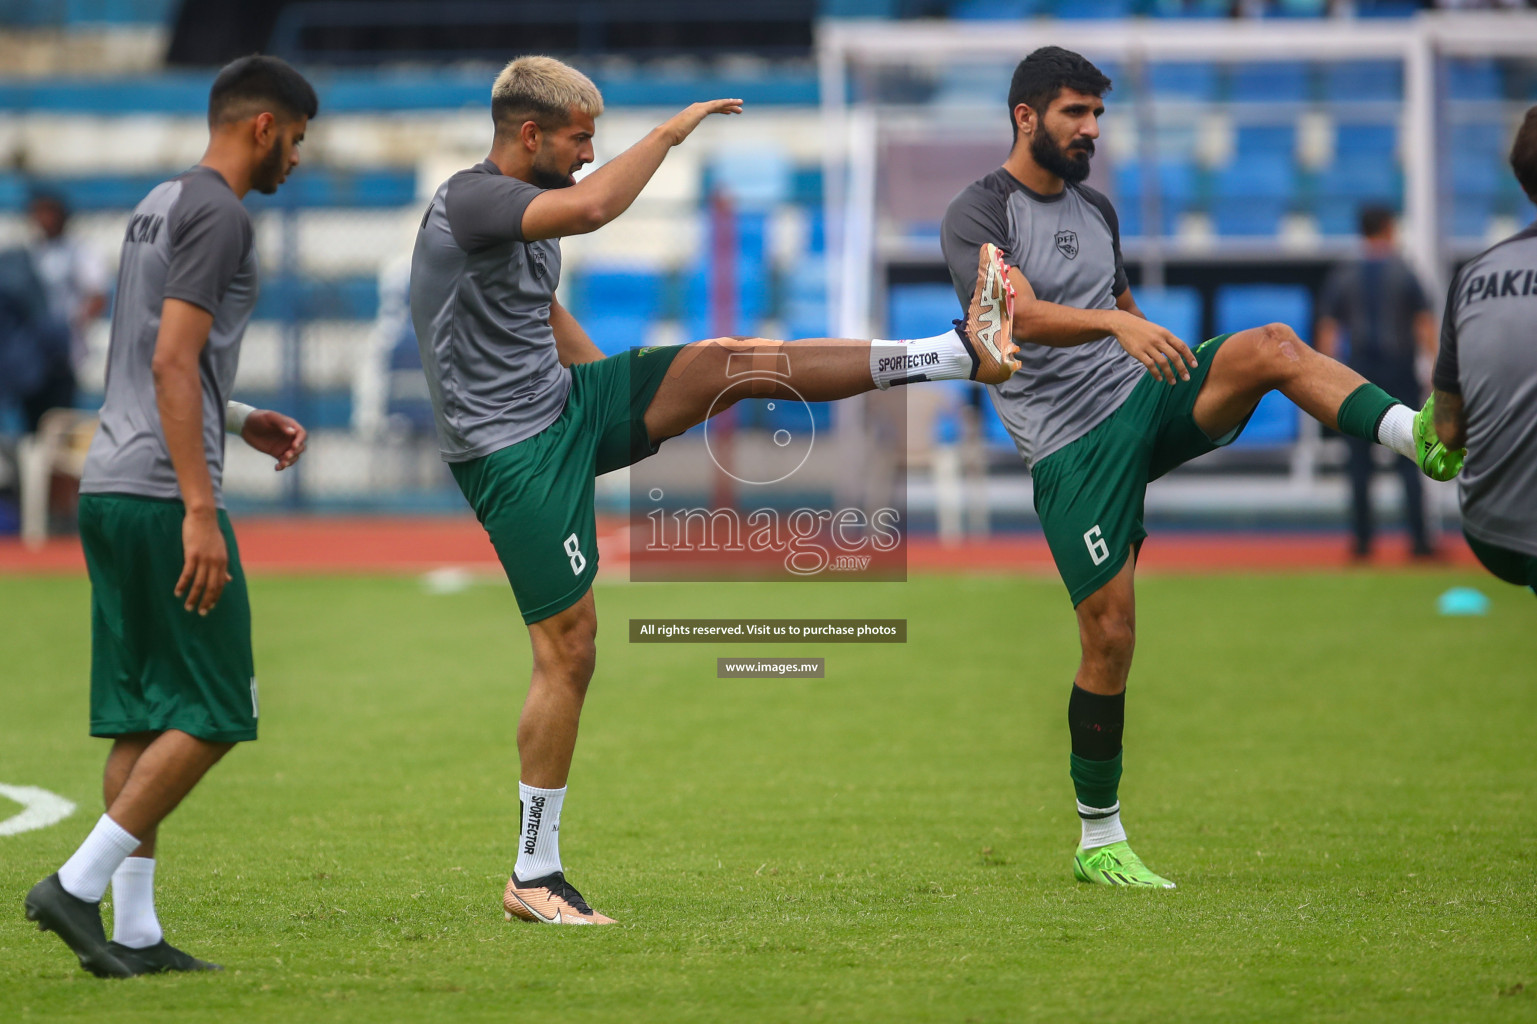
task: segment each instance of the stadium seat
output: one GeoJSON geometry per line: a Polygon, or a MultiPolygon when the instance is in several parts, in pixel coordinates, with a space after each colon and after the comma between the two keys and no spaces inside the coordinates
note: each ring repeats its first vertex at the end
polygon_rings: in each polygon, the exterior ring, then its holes
{"type": "Polygon", "coordinates": [[[1053,0],[1051,9],[1057,18],[1065,20],[1110,19],[1119,19],[1131,17],[1136,12],[1135,0],[1053,0]]]}
{"type": "Polygon", "coordinates": [[[705,168],[705,195],[720,194],[740,210],[764,210],[789,200],[793,178],[793,166],[788,154],[781,147],[742,145],[722,150],[714,155],[705,168]]]}
{"type": "Polygon", "coordinates": [[[1236,160],[1216,176],[1212,211],[1213,221],[1219,234],[1238,236],[1270,235],[1277,232],[1281,219],[1295,195],[1296,173],[1290,156],[1266,155],[1236,160]]]}
{"type": "Polygon", "coordinates": [[[1340,103],[1380,100],[1401,100],[1403,93],[1403,80],[1401,64],[1396,61],[1329,61],[1324,64],[1322,76],[1323,96],[1326,101],[1340,103]]]}
{"type": "Polygon", "coordinates": [[[1016,20],[1042,13],[1046,5],[1040,0],[955,0],[949,6],[949,13],[953,19],[966,21],[989,20],[1016,20]]]}
{"type": "MultiPolygon", "coordinates": [[[[1226,285],[1217,289],[1214,328],[1220,334],[1235,332],[1273,322],[1287,323],[1305,339],[1312,335],[1312,297],[1308,289],[1300,285],[1226,285]]],[[[1300,412],[1290,401],[1277,393],[1271,393],[1262,400],[1236,446],[1254,448],[1290,444],[1298,438],[1300,412]]]]}
{"type": "Polygon", "coordinates": [[[1161,99],[1180,99],[1200,101],[1215,100],[1218,90],[1218,78],[1215,66],[1208,63],[1181,62],[1177,63],[1159,62],[1148,65],[1147,74],[1152,94],[1161,99]]]}
{"type": "Polygon", "coordinates": [[[614,355],[636,347],[642,347],[647,344],[647,333],[653,321],[648,317],[610,313],[602,313],[581,318],[581,325],[592,340],[605,355],[614,355]]]}
{"type": "Polygon", "coordinates": [[[1289,160],[1293,158],[1297,148],[1297,131],[1294,123],[1276,124],[1243,124],[1236,127],[1234,158],[1241,161],[1256,157],[1284,157],[1289,160]]]}
{"type": "Polygon", "coordinates": [[[832,328],[826,290],[827,280],[826,258],[820,254],[808,254],[800,259],[789,269],[784,278],[783,299],[780,315],[786,336],[790,338],[804,338],[828,336],[832,328]]]}
{"type": "Polygon", "coordinates": [[[658,319],[663,315],[667,291],[665,276],[659,272],[585,267],[570,282],[570,310],[584,325],[589,319],[597,317],[636,318],[646,321],[658,319]]]}
{"type": "Polygon", "coordinates": [[[961,314],[959,303],[953,288],[946,283],[894,285],[888,292],[886,338],[920,338],[932,336],[961,314]]]}
{"type": "Polygon", "coordinates": [[[1503,92],[1499,67],[1492,58],[1448,58],[1444,63],[1446,91],[1448,97],[1455,100],[1493,100],[1502,98],[1503,92]]]}
{"type": "Polygon", "coordinates": [[[1334,151],[1336,160],[1349,156],[1363,156],[1377,161],[1397,159],[1398,139],[1397,123],[1379,121],[1363,122],[1339,121],[1334,125],[1334,151]]]}
{"type": "Polygon", "coordinates": [[[1134,295],[1137,303],[1149,320],[1166,328],[1193,348],[1202,340],[1202,299],[1198,289],[1187,287],[1171,287],[1160,289],[1134,289],[1134,295]]]}
{"type": "MultiPolygon", "coordinates": [[[[1197,190],[1196,168],[1186,160],[1171,159],[1158,162],[1155,171],[1162,222],[1156,229],[1157,233],[1172,235],[1176,231],[1179,216],[1193,206],[1197,190]]],[[[1128,162],[1117,166],[1113,174],[1116,207],[1122,236],[1131,237],[1148,234],[1147,227],[1143,220],[1147,178],[1140,163],[1128,162]]]]}
{"type": "Polygon", "coordinates": [[[1238,65],[1232,69],[1229,84],[1230,99],[1241,102],[1302,102],[1308,98],[1310,87],[1310,69],[1305,63],[1290,61],[1257,61],[1238,65]]]}

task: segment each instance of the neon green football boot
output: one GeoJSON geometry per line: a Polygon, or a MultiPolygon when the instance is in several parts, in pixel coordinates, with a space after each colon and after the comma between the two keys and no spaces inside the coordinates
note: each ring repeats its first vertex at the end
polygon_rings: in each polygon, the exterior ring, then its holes
{"type": "Polygon", "coordinates": [[[1466,449],[1450,450],[1439,439],[1434,424],[1434,396],[1432,395],[1415,415],[1413,426],[1413,436],[1417,464],[1424,474],[1433,480],[1447,481],[1456,477],[1462,468],[1466,449]]]}
{"type": "Polygon", "coordinates": [[[1075,879],[1081,882],[1111,886],[1118,886],[1175,889],[1175,884],[1150,870],[1130,848],[1125,840],[1088,850],[1080,846],[1075,854],[1073,871],[1075,879]]]}

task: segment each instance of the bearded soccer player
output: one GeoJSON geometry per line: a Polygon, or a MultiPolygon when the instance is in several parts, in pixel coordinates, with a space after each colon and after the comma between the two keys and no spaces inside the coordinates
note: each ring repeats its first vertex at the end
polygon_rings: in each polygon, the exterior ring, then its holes
{"type": "Polygon", "coordinates": [[[153,891],[158,826],[234,743],[256,739],[258,708],[246,584],[220,490],[226,430],[273,458],[281,471],[305,450],[305,430],[287,416],[230,402],[241,342],[257,296],[258,263],[251,220],[241,201],[251,189],[272,194],[298,163],[298,147],[318,106],[314,90],[297,71],[278,59],[252,55],[223,68],[210,90],[210,142],[200,164],[153,189],[133,211],[123,242],[112,325],[104,405],[82,474],[79,527],[92,585],[91,735],[114,738],[103,778],[106,812],[68,862],[26,894],[25,915],[64,940],[85,968],[100,977],[218,969],[168,944],[157,919],[153,891]],[[110,882],[113,892],[113,941],[106,940],[99,905],[110,882]]]}
{"type": "MultiPolygon", "coordinates": [[[[1536,223],[1473,258],[1457,273],[1449,289],[1433,380],[1437,432],[1447,446],[1466,447],[1466,467],[1458,482],[1464,535],[1481,563],[1500,580],[1537,589],[1537,346],[1532,325],[1537,324],[1537,227],[1536,223]]],[[[1510,166],[1528,198],[1537,203],[1537,107],[1529,108],[1511,149],[1510,166]]]]}
{"type": "Polygon", "coordinates": [[[664,442],[749,394],[733,377],[751,376],[755,397],[797,394],[814,403],[897,384],[940,379],[1005,380],[1015,367],[1006,271],[992,246],[980,243],[972,253],[975,285],[965,322],[936,337],[904,343],[825,339],[788,343],[759,338],[719,338],[682,346],[640,349],[606,359],[555,297],[561,266],[560,237],[594,231],[617,217],[631,204],[668,154],[709,115],[739,113],[739,99],[693,104],[578,183],[572,174],[593,159],[592,138],[604,104],[595,85],[581,73],[549,57],[523,57],[508,64],[492,89],[493,140],[488,159],[451,177],[436,192],[421,222],[412,262],[411,305],[444,458],[499,554],[528,629],[533,653],[532,680],[517,729],[521,805],[516,862],[502,899],[505,916],[563,924],[608,924],[566,879],[557,840],[581,708],[594,670],[596,619],[591,586],[598,564],[593,500],[595,476],[642,460],[664,442]]]}
{"type": "Polygon", "coordinates": [[[1068,702],[1070,768],[1083,830],[1072,870],[1081,882],[1172,889],[1173,883],[1149,870],[1127,845],[1119,804],[1125,693],[1134,647],[1134,568],[1143,539],[1143,495],[1151,479],[1236,439],[1262,396],[1275,389],[1330,428],[1391,447],[1436,479],[1450,479],[1462,463],[1435,438],[1430,403],[1417,414],[1346,367],[1315,352],[1286,325],[1272,324],[1210,339],[1192,353],[1183,341],[1143,316],[1130,292],[1121,258],[1117,215],[1107,198],[1085,184],[1110,81],[1082,55],[1046,46],[1017,65],[1008,99],[1014,144],[1004,166],[969,186],[952,202],[943,221],[942,245],[958,295],[970,296],[975,276],[965,254],[990,241],[1005,251],[1017,295],[1013,329],[1023,369],[991,390],[997,410],[1032,472],[1036,511],[1077,615],[1082,656],[1068,702]]]}

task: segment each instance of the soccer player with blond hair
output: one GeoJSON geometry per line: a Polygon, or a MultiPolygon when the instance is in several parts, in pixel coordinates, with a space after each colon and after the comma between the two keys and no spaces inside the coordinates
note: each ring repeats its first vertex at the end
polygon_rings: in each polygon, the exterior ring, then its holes
{"type": "Polygon", "coordinates": [[[560,237],[591,232],[616,219],[631,205],[667,155],[709,115],[741,113],[740,99],[722,99],[690,105],[578,183],[573,174],[594,159],[592,141],[603,98],[586,75],[552,58],[531,55],[510,62],[491,90],[493,138],[488,159],[447,179],[436,191],[422,220],[413,253],[410,305],[435,413],[442,455],[490,537],[515,593],[533,648],[533,676],[518,726],[520,812],[517,859],[502,899],[506,916],[564,924],[608,924],[612,919],[593,910],[566,878],[557,840],[580,714],[595,664],[596,617],[591,586],[597,566],[593,478],[648,457],[664,442],[749,394],[732,384],[728,362],[784,367],[780,384],[756,376],[756,397],[797,396],[823,402],[897,384],[943,379],[1005,380],[1016,367],[1007,271],[991,244],[975,250],[976,280],[965,320],[938,336],[903,343],[818,338],[794,343],[737,336],[604,356],[555,296],[561,269],[560,237]]]}

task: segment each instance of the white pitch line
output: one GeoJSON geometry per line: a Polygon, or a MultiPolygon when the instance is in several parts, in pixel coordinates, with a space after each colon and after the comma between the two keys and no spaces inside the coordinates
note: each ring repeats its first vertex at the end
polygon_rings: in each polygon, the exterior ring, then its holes
{"type": "Polygon", "coordinates": [[[41,788],[29,786],[15,786],[0,784],[0,795],[23,805],[22,811],[0,822],[0,836],[17,834],[48,827],[70,816],[76,809],[76,805],[71,801],[41,788]]]}

